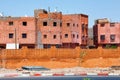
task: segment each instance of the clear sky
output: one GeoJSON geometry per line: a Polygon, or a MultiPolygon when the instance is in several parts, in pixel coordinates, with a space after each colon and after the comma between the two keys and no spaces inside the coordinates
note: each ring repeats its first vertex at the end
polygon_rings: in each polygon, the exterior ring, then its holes
{"type": "Polygon", "coordinates": [[[23,15],[33,16],[34,14],[34,9],[38,9],[42,8],[43,9],[47,9],[47,11],[49,6],[52,12],[53,11],[55,10],[55,8],[59,11],[60,11],[64,14],[68,14],[81,13],[89,15],[89,27],[92,27],[94,23],[94,20],[101,18],[107,18],[112,21],[115,22],[120,22],[120,0],[0,0],[0,12],[1,12],[6,16],[25,16],[23,15]]]}

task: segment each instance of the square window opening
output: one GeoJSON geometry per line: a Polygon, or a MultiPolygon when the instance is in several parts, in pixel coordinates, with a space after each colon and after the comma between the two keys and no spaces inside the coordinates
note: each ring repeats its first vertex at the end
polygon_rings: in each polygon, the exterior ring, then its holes
{"type": "Polygon", "coordinates": [[[70,23],[67,23],[68,28],[70,25],[70,23]]]}
{"type": "Polygon", "coordinates": [[[53,35],[53,39],[56,39],[57,36],[55,35],[53,35]]]}
{"type": "Polygon", "coordinates": [[[65,34],[65,38],[68,38],[68,34],[65,34]]]}
{"type": "Polygon", "coordinates": [[[115,41],[115,35],[110,35],[110,38],[111,42],[115,41]]]}
{"type": "Polygon", "coordinates": [[[77,35],[77,40],[79,37],[79,35],[77,35]]]}
{"type": "Polygon", "coordinates": [[[13,38],[13,33],[9,33],[9,38],[13,38]]]}
{"type": "Polygon", "coordinates": [[[100,38],[101,41],[104,41],[105,39],[105,35],[101,35],[100,38]]]}
{"type": "Polygon", "coordinates": [[[77,26],[78,27],[79,27],[78,23],[77,26]]]}
{"type": "Polygon", "coordinates": [[[27,38],[27,34],[25,33],[23,33],[22,36],[22,38],[27,38]]]}
{"type": "Polygon", "coordinates": [[[47,37],[46,33],[45,35],[43,35],[44,38],[48,38],[47,37]]]}
{"type": "Polygon", "coordinates": [[[62,27],[62,23],[60,23],[60,27],[62,27]]]}
{"type": "Polygon", "coordinates": [[[9,24],[9,26],[12,26],[13,25],[13,21],[10,21],[9,24]]]}
{"type": "Polygon", "coordinates": [[[43,26],[47,26],[47,22],[43,22],[43,26]]]}
{"type": "Polygon", "coordinates": [[[73,34],[73,38],[75,38],[75,34],[73,34]]]}
{"type": "Polygon", "coordinates": [[[23,24],[22,22],[23,26],[27,26],[27,22],[23,22],[23,24]]]}
{"type": "Polygon", "coordinates": [[[57,26],[57,22],[53,22],[53,26],[57,26]]]}

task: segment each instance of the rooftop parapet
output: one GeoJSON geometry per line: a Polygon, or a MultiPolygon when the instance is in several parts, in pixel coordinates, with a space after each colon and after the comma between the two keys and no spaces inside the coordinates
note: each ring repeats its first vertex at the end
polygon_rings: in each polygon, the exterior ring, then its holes
{"type": "Polygon", "coordinates": [[[105,23],[109,23],[109,20],[106,18],[102,19],[99,19],[95,20],[95,24],[100,24],[105,23]]]}
{"type": "Polygon", "coordinates": [[[34,17],[42,19],[48,19],[46,18],[55,19],[62,19],[62,12],[53,12],[47,11],[44,9],[38,9],[34,10],[34,17]]]}

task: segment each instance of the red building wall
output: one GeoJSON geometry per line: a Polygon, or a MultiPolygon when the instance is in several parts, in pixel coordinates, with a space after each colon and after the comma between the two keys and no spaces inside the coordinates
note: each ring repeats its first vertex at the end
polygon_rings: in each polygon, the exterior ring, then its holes
{"type": "Polygon", "coordinates": [[[34,45],[35,48],[36,40],[36,35],[35,37],[36,33],[35,18],[33,17],[1,17],[0,20],[0,43],[1,47],[3,44],[4,46],[8,43],[19,43],[20,45],[24,44],[25,45],[34,45]],[[13,37],[11,38],[9,38],[10,33],[11,34],[13,34],[13,37]],[[24,38],[23,39],[22,34],[25,36],[26,34],[26,38],[24,38]]]}
{"type": "Polygon", "coordinates": [[[61,12],[49,13],[44,10],[39,10],[37,21],[37,30],[40,31],[41,35],[41,43],[44,44],[51,44],[52,45],[61,44],[61,40],[60,38],[61,34],[60,36],[61,32],[61,28],[60,24],[61,26],[62,13],[61,12]],[[46,23],[46,25],[42,25],[44,24],[45,21],[46,23]],[[54,27],[54,21],[56,23],[54,27]],[[46,34],[46,38],[44,37],[46,34]]]}
{"type": "Polygon", "coordinates": [[[34,47],[40,43],[40,44],[45,45],[60,45],[63,47],[74,47],[82,45],[86,46],[87,45],[88,31],[88,16],[83,14],[68,14],[64,15],[60,12],[50,12],[45,10],[41,10],[35,10],[34,15],[36,16],[32,17],[0,17],[0,46],[4,47],[9,43],[17,43],[21,45],[19,46],[23,46],[34,47]],[[69,26],[67,25],[69,22],[69,26]],[[38,33],[39,31],[39,35],[38,33]],[[23,38],[24,37],[26,38],[23,38]]]}
{"type": "MultiPolygon", "coordinates": [[[[94,38],[97,38],[97,43],[95,44],[101,45],[106,44],[104,45],[109,44],[120,44],[120,32],[119,34],[120,28],[120,23],[115,22],[111,22],[107,21],[109,22],[104,22],[95,24],[94,29],[94,36],[97,36],[94,38]],[[101,40],[101,35],[104,35],[105,37],[105,39],[103,40],[101,40]],[[111,35],[115,35],[114,40],[111,39],[111,35]],[[96,33],[96,34],[95,35],[95,33],[96,33]]],[[[105,20],[104,18],[103,20],[105,20]]],[[[94,39],[94,41],[95,41],[95,40],[94,39]]]]}
{"type": "Polygon", "coordinates": [[[45,10],[35,10],[35,17],[37,17],[37,30],[41,32],[41,36],[42,36],[40,41],[41,41],[42,44],[48,44],[55,45],[57,44],[62,46],[63,47],[75,47],[79,45],[87,45],[88,31],[88,16],[83,14],[68,14],[64,15],[60,12],[48,12],[45,10]],[[47,22],[47,26],[43,25],[44,22],[47,22]],[[56,22],[57,24],[57,26],[54,26],[53,23],[56,22]],[[84,25],[83,28],[83,32],[82,29],[82,24],[84,25]],[[55,34],[56,38],[54,40],[54,36],[55,34]],[[47,38],[45,38],[45,36],[46,34],[47,38]],[[69,26],[67,25],[68,23],[69,25],[69,26]]]}
{"type": "Polygon", "coordinates": [[[74,43],[78,45],[87,45],[88,33],[88,16],[83,14],[65,14],[67,15],[63,15],[63,20],[62,18],[63,23],[62,30],[62,36],[65,36],[63,35],[68,34],[68,38],[63,37],[62,39],[62,43],[74,43]],[[70,26],[67,26],[68,23],[70,23],[70,26]],[[82,28],[82,24],[84,24],[83,29],[82,28]]]}

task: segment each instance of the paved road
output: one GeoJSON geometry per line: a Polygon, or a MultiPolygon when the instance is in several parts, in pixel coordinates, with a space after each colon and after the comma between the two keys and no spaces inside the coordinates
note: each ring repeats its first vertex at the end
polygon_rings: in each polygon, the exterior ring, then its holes
{"type": "Polygon", "coordinates": [[[77,76],[60,76],[62,77],[58,76],[60,77],[27,77],[21,78],[23,77],[15,78],[0,78],[0,80],[120,80],[120,76],[116,76],[112,77],[114,76],[105,77],[101,77],[89,76],[88,77],[84,76],[85,77],[77,76]]]}

